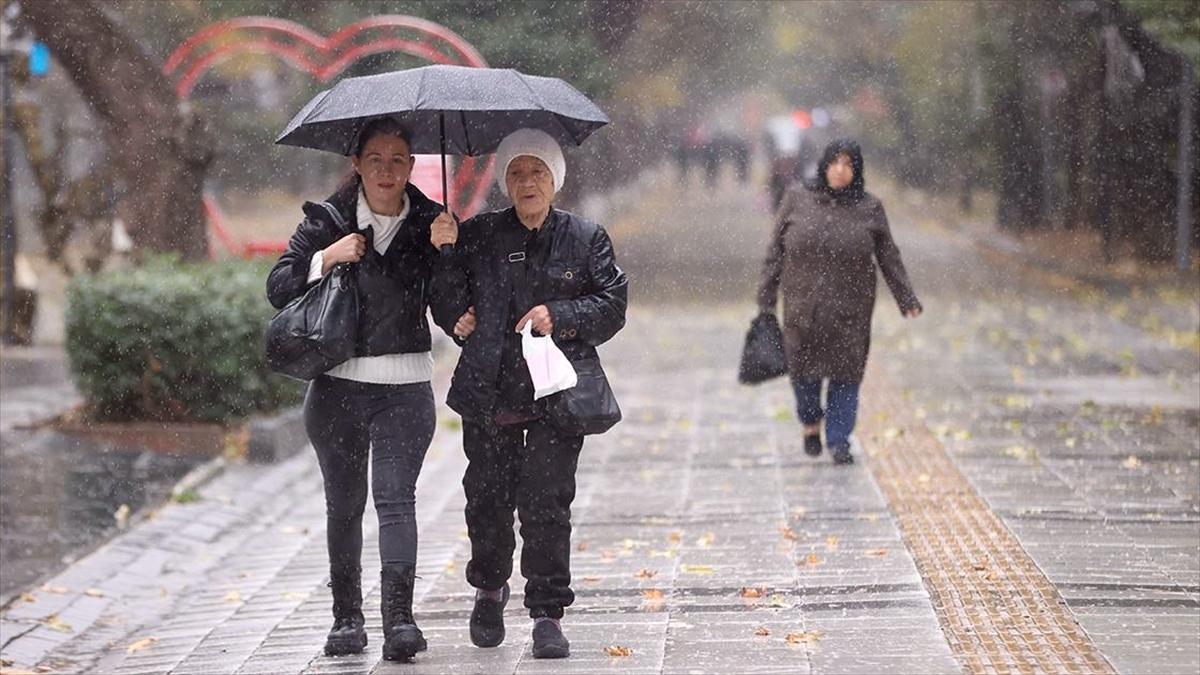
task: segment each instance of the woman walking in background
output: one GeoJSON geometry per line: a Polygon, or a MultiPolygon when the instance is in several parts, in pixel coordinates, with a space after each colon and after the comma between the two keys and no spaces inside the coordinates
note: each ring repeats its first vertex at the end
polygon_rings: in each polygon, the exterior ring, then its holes
{"type": "Polygon", "coordinates": [[[777,215],[774,235],[766,257],[758,299],[759,311],[774,313],[781,293],[784,307],[783,329],[789,374],[796,395],[798,416],[804,427],[805,453],[817,457],[822,452],[821,424],[824,420],[825,442],[836,464],[853,463],[849,439],[856,423],[859,387],[867,361],[877,281],[877,264],[904,317],[916,318],[923,310],[911,286],[880,201],[865,191],[862,153],[856,142],[842,138],[829,144],[819,162],[817,176],[811,184],[792,188],[785,196],[777,215]],[[822,384],[828,382],[825,407],[821,402],[822,384]]]}
{"type": "Polygon", "coordinates": [[[327,655],[361,653],[367,642],[361,605],[362,518],[367,498],[368,460],[371,464],[372,490],[378,516],[385,660],[407,659],[426,648],[426,642],[411,613],[416,556],[415,484],[435,429],[435,406],[430,382],[433,366],[430,331],[426,320],[432,265],[436,252],[429,242],[431,222],[449,216],[408,181],[413,161],[408,130],[394,119],[380,118],[365,124],[352,155],[355,174],[326,202],[304,204],[305,216],[268,278],[268,299],[281,309],[339,264],[352,264],[360,305],[355,356],[311,381],[303,408],[307,433],[317,454],[324,482],[334,623],[324,647],[327,655]]]}

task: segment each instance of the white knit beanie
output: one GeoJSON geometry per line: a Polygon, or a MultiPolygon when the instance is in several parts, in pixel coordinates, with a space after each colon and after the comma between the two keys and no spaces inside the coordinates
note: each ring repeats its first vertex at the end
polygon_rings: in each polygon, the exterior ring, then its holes
{"type": "Polygon", "coordinates": [[[509,134],[501,142],[496,151],[496,165],[500,170],[497,176],[497,182],[502,193],[508,197],[506,178],[508,166],[516,158],[523,155],[538,158],[550,169],[556,194],[563,187],[566,169],[564,156],[558,143],[546,132],[531,128],[523,128],[509,134]]]}

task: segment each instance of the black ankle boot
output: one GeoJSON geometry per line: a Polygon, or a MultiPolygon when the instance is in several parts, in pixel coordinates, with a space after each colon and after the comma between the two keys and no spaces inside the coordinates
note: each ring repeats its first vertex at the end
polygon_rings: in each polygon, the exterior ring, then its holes
{"type": "Polygon", "coordinates": [[[474,607],[470,617],[469,626],[470,637],[473,644],[479,647],[495,647],[501,644],[505,637],[505,630],[503,613],[510,596],[510,589],[507,581],[502,589],[502,595],[500,601],[482,597],[477,593],[474,607]]]}
{"type": "Polygon", "coordinates": [[[333,656],[362,653],[367,643],[367,635],[365,629],[365,621],[361,608],[362,604],[361,587],[361,568],[351,569],[332,569],[329,586],[332,590],[334,623],[328,635],[324,649],[326,655],[333,656]]]}
{"type": "Polygon", "coordinates": [[[820,455],[822,451],[822,444],[820,434],[816,433],[817,434],[806,434],[804,437],[804,449],[806,454],[813,457],[816,457],[820,455]]]}
{"type": "Polygon", "coordinates": [[[412,565],[385,566],[381,573],[381,607],[385,640],[382,651],[384,660],[410,660],[416,653],[427,650],[427,643],[421,631],[416,625],[412,610],[415,569],[412,565]]]}

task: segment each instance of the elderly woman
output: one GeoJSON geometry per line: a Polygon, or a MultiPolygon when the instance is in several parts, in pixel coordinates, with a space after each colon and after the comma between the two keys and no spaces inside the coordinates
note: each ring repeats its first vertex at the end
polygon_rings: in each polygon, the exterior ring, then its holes
{"type": "Polygon", "coordinates": [[[524,603],[534,621],[532,654],[536,658],[563,658],[570,652],[559,621],[574,598],[570,585],[570,507],[575,494],[575,472],[584,434],[603,432],[620,418],[595,350],[624,327],[627,298],[627,278],[615,263],[611,242],[603,227],[551,205],[565,178],[565,162],[560,146],[544,131],[523,129],[506,136],[496,153],[500,189],[512,202],[511,208],[481,214],[457,226],[451,221],[438,221],[430,232],[434,246],[455,245],[454,252],[440,260],[434,276],[434,320],[463,346],[448,396],[448,405],[463,416],[463,444],[469,463],[463,480],[467,501],[465,512],[472,552],[465,576],[477,591],[469,628],[473,644],[494,648],[504,640],[503,610],[508,599],[514,549],[514,508],[519,515],[522,535],[521,571],[526,580],[524,603]],[[575,367],[579,381],[575,387],[538,400],[522,352],[522,329],[530,322],[535,335],[550,336],[575,367]]]}
{"type": "Polygon", "coordinates": [[[281,309],[338,265],[352,265],[361,305],[355,355],[310,382],[304,405],[305,428],[316,452],[324,483],[334,624],[325,642],[327,655],[361,653],[367,643],[361,587],[362,520],[368,492],[368,463],[378,521],[385,660],[405,660],[426,648],[426,641],[411,614],[417,546],[415,485],[434,432],[435,405],[430,382],[432,371],[431,338],[426,316],[435,250],[429,243],[430,224],[437,218],[454,222],[408,180],[413,164],[409,130],[393,118],[379,118],[365,125],[351,157],[354,173],[326,202],[304,204],[305,217],[269,275],[267,290],[270,303],[281,309]]]}
{"type": "Polygon", "coordinates": [[[880,201],[865,191],[862,153],[856,142],[844,139],[831,142],[822,155],[815,180],[810,185],[793,188],[785,197],[777,215],[775,232],[766,258],[758,299],[760,311],[774,313],[781,286],[784,303],[783,330],[789,373],[796,394],[798,415],[804,427],[806,454],[821,455],[820,423],[824,420],[826,444],[836,464],[853,463],[849,439],[856,423],[859,387],[867,363],[878,266],[904,317],[915,318],[923,310],[909,282],[880,201]],[[821,400],[822,381],[828,381],[825,407],[821,400]]]}

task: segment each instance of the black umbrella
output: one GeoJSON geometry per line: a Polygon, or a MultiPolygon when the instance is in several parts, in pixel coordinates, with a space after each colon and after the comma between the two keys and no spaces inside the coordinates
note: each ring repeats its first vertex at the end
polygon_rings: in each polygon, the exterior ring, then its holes
{"type": "Polygon", "coordinates": [[[561,143],[580,145],[585,138],[610,120],[596,105],[571,85],[557,78],[526,75],[515,70],[436,65],[388,73],[347,78],[312,98],[287,126],[275,143],[351,154],[363,126],[374,117],[394,116],[412,131],[411,151],[420,154],[442,153],[443,196],[447,203],[445,153],[473,156],[493,153],[505,136],[518,129],[528,127],[545,131],[561,143]]]}

